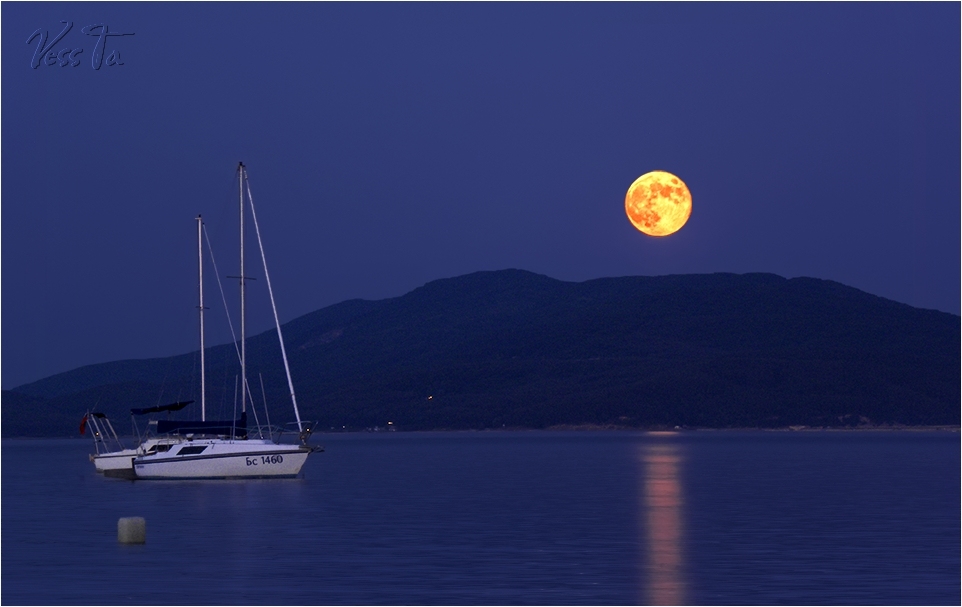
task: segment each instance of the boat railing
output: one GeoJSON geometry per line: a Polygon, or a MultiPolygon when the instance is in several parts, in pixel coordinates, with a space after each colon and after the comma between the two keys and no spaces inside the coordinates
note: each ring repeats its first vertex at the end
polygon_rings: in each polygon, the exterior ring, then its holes
{"type": "Polygon", "coordinates": [[[248,435],[252,437],[261,437],[266,438],[277,444],[286,443],[292,444],[299,442],[306,445],[318,423],[301,421],[299,430],[297,422],[290,422],[281,426],[277,425],[260,425],[251,427],[248,431],[248,435]]]}
{"type": "Polygon", "coordinates": [[[94,440],[95,449],[98,454],[121,450],[126,448],[122,441],[113,427],[106,414],[88,411],[86,414],[82,423],[90,427],[91,433],[94,440]]]}
{"type": "Polygon", "coordinates": [[[278,444],[284,443],[293,444],[299,442],[306,445],[318,423],[301,421],[301,429],[297,428],[297,422],[292,422],[282,425],[254,425],[246,428],[237,427],[235,432],[212,432],[210,428],[199,426],[195,427],[185,424],[167,432],[158,432],[157,420],[152,420],[148,422],[146,433],[140,437],[142,443],[149,438],[169,437],[176,440],[212,437],[243,440],[249,438],[264,438],[278,444]]]}
{"type": "Polygon", "coordinates": [[[297,435],[298,439],[302,444],[307,445],[318,423],[317,421],[302,421],[298,424],[297,422],[292,422],[285,425],[285,427],[290,428],[289,433],[297,435]]]}

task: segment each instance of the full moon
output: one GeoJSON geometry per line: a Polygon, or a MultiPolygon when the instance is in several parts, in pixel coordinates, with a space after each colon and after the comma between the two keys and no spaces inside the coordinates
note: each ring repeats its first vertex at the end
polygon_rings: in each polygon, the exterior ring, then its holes
{"type": "Polygon", "coordinates": [[[682,180],[673,174],[663,171],[653,171],[643,175],[634,181],[629,188],[625,200],[625,205],[627,216],[636,229],[644,233],[653,236],[666,236],[676,232],[686,223],[691,213],[692,201],[690,191],[682,180]]]}

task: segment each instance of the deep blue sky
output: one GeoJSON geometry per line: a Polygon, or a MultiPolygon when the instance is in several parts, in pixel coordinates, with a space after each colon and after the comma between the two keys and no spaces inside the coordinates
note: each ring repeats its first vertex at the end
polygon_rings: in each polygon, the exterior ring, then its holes
{"type": "MultiPolygon", "coordinates": [[[[604,276],[721,272],[762,272],[832,279],[903,303],[960,314],[960,4],[663,5],[649,4],[105,4],[3,3],[2,16],[2,386],[6,389],[84,364],[179,354],[196,348],[195,214],[205,214],[223,274],[237,274],[233,173],[239,159],[248,165],[283,321],[346,299],[394,297],[435,279],[484,270],[521,268],[574,282],[604,276]],[[684,178],[695,198],[691,219],[679,234],[658,240],[637,233],[624,215],[624,194],[634,178],[652,169],[668,170],[684,178]],[[63,19],[75,25],[53,49],[80,48],[79,65],[31,67],[38,28],[56,37],[63,19]],[[80,30],[95,23],[132,36],[107,38],[107,53],[118,50],[123,65],[91,67],[96,39],[80,30]]],[[[253,330],[269,329],[271,319],[255,306],[253,330]]],[[[220,317],[215,284],[210,282],[207,296],[220,317]]],[[[214,328],[209,340],[223,343],[227,334],[214,328]]]]}

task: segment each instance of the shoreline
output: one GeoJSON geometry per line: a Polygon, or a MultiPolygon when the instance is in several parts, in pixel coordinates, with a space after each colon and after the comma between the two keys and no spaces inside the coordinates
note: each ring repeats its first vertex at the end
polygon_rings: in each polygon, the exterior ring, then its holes
{"type": "MultiPolygon", "coordinates": [[[[677,434],[701,432],[809,432],[944,432],[957,433],[962,432],[962,425],[936,425],[916,426],[890,425],[847,427],[792,426],[771,428],[745,427],[714,428],[710,427],[672,427],[664,426],[638,427],[592,424],[562,424],[543,428],[513,427],[473,429],[461,429],[443,428],[412,430],[397,429],[393,430],[365,428],[329,431],[314,431],[312,435],[369,434],[386,434],[401,433],[405,434],[428,433],[543,432],[628,432],[666,434],[677,434]]],[[[82,441],[91,439],[80,436],[51,436],[17,436],[0,438],[0,440],[66,439],[82,441]]],[[[123,440],[136,438],[127,435],[123,440]]]]}

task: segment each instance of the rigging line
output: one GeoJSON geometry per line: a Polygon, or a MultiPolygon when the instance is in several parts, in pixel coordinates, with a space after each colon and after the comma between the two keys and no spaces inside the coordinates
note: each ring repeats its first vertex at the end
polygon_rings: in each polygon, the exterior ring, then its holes
{"type": "Polygon", "coordinates": [[[206,226],[206,224],[203,224],[204,237],[206,242],[217,282],[227,318],[228,323],[231,334],[234,347],[239,363],[241,358],[238,343],[232,322],[221,279],[216,263],[206,226]]]}
{"type": "Polygon", "coordinates": [[[193,354],[189,381],[188,385],[191,387],[192,395],[197,394],[192,391],[196,389],[195,381],[197,370],[199,358],[199,352],[193,354]]]}
{"type": "Polygon", "coordinates": [[[284,366],[299,432],[303,432],[302,424],[298,409],[282,333],[276,306],[266,262],[266,258],[255,210],[249,183],[249,179],[245,179],[245,183],[247,187],[248,197],[253,221],[261,255],[264,272],[270,298],[282,354],[284,366]]]}
{"type": "Polygon", "coordinates": [[[273,432],[269,416],[269,412],[267,404],[266,395],[264,388],[263,378],[262,373],[259,372],[258,375],[259,375],[260,385],[262,393],[262,397],[264,404],[266,418],[269,435],[272,441],[273,439],[273,432]]]}
{"type": "Polygon", "coordinates": [[[169,361],[168,364],[165,368],[165,373],[160,387],[160,391],[157,398],[156,404],[160,405],[163,399],[164,393],[165,391],[167,378],[169,374],[169,361]]]}
{"type": "Polygon", "coordinates": [[[235,375],[234,390],[234,403],[233,412],[231,420],[231,441],[233,441],[235,437],[236,419],[237,413],[238,381],[238,377],[239,376],[235,375]]]}
{"type": "MultiPolygon", "coordinates": [[[[235,351],[235,352],[240,363],[241,356],[229,311],[219,272],[217,268],[212,248],[206,226],[206,223],[202,223],[202,227],[216,278],[227,318],[235,351]]],[[[260,427],[255,408],[253,398],[250,394],[249,382],[247,382],[247,391],[248,397],[257,426],[260,427]]]]}
{"type": "Polygon", "coordinates": [[[225,416],[227,415],[226,404],[226,397],[228,393],[229,364],[230,358],[229,353],[229,349],[225,348],[223,349],[224,359],[224,365],[222,365],[224,375],[223,376],[223,381],[221,395],[222,395],[220,409],[219,411],[225,416]]]}
{"type": "Polygon", "coordinates": [[[262,430],[259,421],[256,411],[255,405],[249,384],[249,381],[247,381],[247,396],[251,406],[251,410],[253,414],[256,425],[258,429],[259,438],[263,438],[262,430]]]}
{"type": "MultiPolygon", "coordinates": [[[[225,183],[225,186],[221,191],[220,195],[216,197],[216,202],[213,206],[214,210],[211,214],[212,217],[223,217],[230,216],[236,212],[237,206],[237,197],[235,191],[237,187],[237,172],[240,168],[235,168],[230,177],[225,183]]],[[[220,229],[214,231],[220,232],[220,229]]]]}

